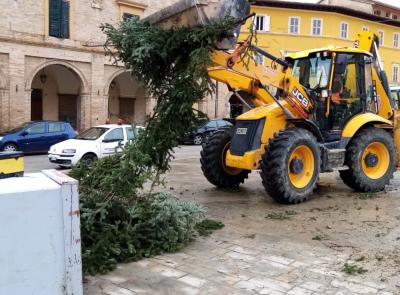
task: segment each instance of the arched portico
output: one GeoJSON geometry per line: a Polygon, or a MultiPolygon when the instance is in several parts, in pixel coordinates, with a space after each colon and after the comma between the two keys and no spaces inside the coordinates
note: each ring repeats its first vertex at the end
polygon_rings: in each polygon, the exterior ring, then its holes
{"type": "Polygon", "coordinates": [[[85,100],[89,98],[88,83],[80,70],[71,64],[61,61],[49,61],[38,66],[26,80],[26,90],[29,95],[29,109],[28,120],[55,120],[68,121],[76,129],[81,129],[83,122],[85,100]]]}

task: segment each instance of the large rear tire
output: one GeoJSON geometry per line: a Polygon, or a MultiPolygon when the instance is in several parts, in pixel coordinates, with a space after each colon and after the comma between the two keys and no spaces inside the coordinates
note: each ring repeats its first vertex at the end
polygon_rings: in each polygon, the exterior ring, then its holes
{"type": "Polygon", "coordinates": [[[296,128],[291,128],[282,131],[272,139],[266,147],[261,163],[261,172],[262,182],[268,194],[277,202],[287,204],[294,204],[306,201],[313,192],[316,187],[320,171],[321,161],[319,146],[317,141],[313,134],[304,129],[296,128]]]}
{"type": "Polygon", "coordinates": [[[226,154],[229,148],[233,135],[233,127],[226,127],[221,129],[220,129],[210,136],[208,140],[203,143],[203,148],[201,152],[201,167],[204,175],[210,183],[220,188],[226,188],[233,189],[238,187],[247,178],[250,171],[237,168],[227,167],[225,163],[226,154]]]}
{"type": "Polygon", "coordinates": [[[347,148],[345,163],[350,169],[340,171],[340,176],[345,184],[356,191],[363,192],[376,192],[384,190],[385,186],[389,183],[396,169],[396,151],[392,136],[385,130],[377,128],[368,128],[359,132],[350,142],[347,148]]]}

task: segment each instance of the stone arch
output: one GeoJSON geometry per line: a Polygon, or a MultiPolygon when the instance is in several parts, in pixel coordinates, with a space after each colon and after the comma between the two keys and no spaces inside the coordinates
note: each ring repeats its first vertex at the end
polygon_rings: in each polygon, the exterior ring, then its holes
{"type": "Polygon", "coordinates": [[[117,77],[122,74],[126,72],[130,72],[131,71],[124,68],[121,68],[114,72],[109,78],[105,84],[104,89],[104,93],[107,97],[109,94],[110,86],[112,82],[117,77]]]}
{"type": "Polygon", "coordinates": [[[60,65],[65,67],[73,71],[79,78],[81,82],[82,87],[81,91],[81,95],[86,95],[90,93],[89,83],[88,82],[85,76],[81,70],[70,62],[58,60],[49,60],[37,66],[29,75],[26,80],[25,88],[26,92],[31,90],[31,86],[35,77],[40,71],[49,66],[54,65],[60,65]]]}
{"type": "Polygon", "coordinates": [[[27,77],[25,86],[28,109],[27,120],[58,120],[70,122],[73,127],[79,130],[85,127],[85,107],[89,100],[90,94],[89,85],[82,71],[75,65],[66,61],[54,60],[49,60],[35,67],[31,74],[27,77]],[[45,77],[42,82],[42,75],[45,77]]]}
{"type": "Polygon", "coordinates": [[[125,69],[119,69],[113,73],[107,81],[104,92],[107,100],[107,118],[111,123],[115,123],[122,119],[125,123],[132,124],[138,124],[143,125],[147,119],[149,104],[149,99],[143,85],[133,77],[132,77],[130,72],[125,69]]]}

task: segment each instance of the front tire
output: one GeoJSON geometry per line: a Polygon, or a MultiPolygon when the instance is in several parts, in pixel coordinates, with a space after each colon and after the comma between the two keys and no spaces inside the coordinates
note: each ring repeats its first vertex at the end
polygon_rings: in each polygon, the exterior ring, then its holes
{"type": "Polygon", "coordinates": [[[261,162],[261,171],[260,173],[264,187],[268,194],[277,202],[287,204],[294,204],[306,201],[313,192],[316,187],[320,171],[321,161],[319,146],[317,141],[313,134],[304,129],[296,128],[291,128],[282,131],[271,140],[267,146],[261,162]]]}
{"type": "Polygon", "coordinates": [[[350,169],[340,171],[340,176],[345,184],[356,191],[363,192],[378,192],[384,190],[385,186],[389,183],[396,169],[396,151],[392,136],[385,130],[377,128],[368,128],[359,132],[350,142],[347,148],[345,163],[350,169]]]}
{"type": "Polygon", "coordinates": [[[250,172],[251,171],[237,168],[227,167],[225,163],[226,154],[229,148],[233,135],[233,128],[224,128],[217,131],[203,144],[203,148],[201,152],[201,159],[200,159],[202,171],[209,182],[220,188],[225,188],[234,189],[244,182],[250,172]]]}
{"type": "Polygon", "coordinates": [[[13,152],[18,151],[18,147],[15,144],[11,143],[6,143],[3,147],[3,151],[8,152],[13,152]]]}
{"type": "Polygon", "coordinates": [[[93,154],[89,153],[87,154],[86,154],[81,158],[80,162],[84,165],[88,167],[91,167],[97,159],[97,156],[93,154]]]}
{"type": "Polygon", "coordinates": [[[195,135],[193,141],[194,145],[201,145],[203,142],[203,136],[199,134],[197,135],[195,135]]]}

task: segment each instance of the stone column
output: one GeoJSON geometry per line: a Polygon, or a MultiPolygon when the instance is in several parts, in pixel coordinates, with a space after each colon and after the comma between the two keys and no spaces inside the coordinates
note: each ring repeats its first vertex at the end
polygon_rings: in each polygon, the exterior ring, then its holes
{"type": "Polygon", "coordinates": [[[80,106],[81,107],[80,114],[81,115],[80,122],[80,126],[81,130],[84,130],[90,127],[91,127],[90,117],[91,113],[91,109],[90,106],[91,102],[91,98],[89,93],[81,93],[80,96],[80,101],[81,99],[80,106]]]}
{"type": "Polygon", "coordinates": [[[1,88],[0,89],[0,132],[9,129],[10,112],[9,95],[9,91],[10,90],[5,87],[1,88]]]}
{"type": "Polygon", "coordinates": [[[104,73],[104,68],[105,60],[103,55],[97,54],[93,54],[92,59],[90,90],[91,98],[91,102],[90,106],[92,111],[91,110],[91,115],[90,122],[92,126],[104,124],[107,117],[107,108],[104,97],[105,97],[104,88],[105,88],[104,73]]]}
{"type": "Polygon", "coordinates": [[[23,52],[15,51],[10,52],[9,59],[9,74],[10,80],[9,84],[10,86],[9,90],[10,110],[10,126],[8,127],[13,127],[22,123],[23,122],[30,121],[31,117],[31,104],[30,89],[31,85],[27,85],[25,89],[25,56],[23,52]]]}

